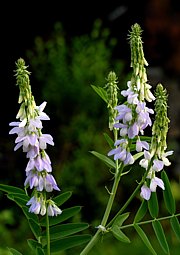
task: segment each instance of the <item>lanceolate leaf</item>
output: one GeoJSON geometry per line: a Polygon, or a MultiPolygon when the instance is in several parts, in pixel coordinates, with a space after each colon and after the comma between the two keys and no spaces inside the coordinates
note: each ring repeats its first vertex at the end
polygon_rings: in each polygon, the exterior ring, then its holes
{"type": "Polygon", "coordinates": [[[105,163],[108,167],[112,168],[116,168],[116,166],[114,162],[115,161],[113,161],[109,158],[106,156],[95,151],[90,151],[91,153],[105,163]]]}
{"type": "Polygon", "coordinates": [[[53,198],[53,201],[57,204],[55,205],[60,206],[64,203],[71,197],[72,193],[71,191],[66,191],[68,192],[65,192],[53,198]]]}
{"type": "MultiPolygon", "coordinates": [[[[74,206],[76,207],[67,208],[69,209],[64,209],[60,215],[53,217],[49,217],[49,224],[50,226],[58,224],[70,218],[76,214],[80,212],[81,208],[81,206],[74,206]]],[[[43,217],[40,223],[42,226],[46,226],[46,217],[43,217]]]]}
{"type": "Polygon", "coordinates": [[[70,249],[68,248],[73,248],[73,247],[81,245],[89,241],[90,241],[91,237],[91,235],[87,235],[88,234],[84,235],[78,235],[64,238],[54,241],[52,241],[50,245],[51,245],[51,252],[57,252],[63,250],[70,249]]]}
{"type": "Polygon", "coordinates": [[[140,158],[143,154],[143,152],[139,152],[134,155],[133,156],[133,157],[135,161],[140,158]]]}
{"type": "Polygon", "coordinates": [[[8,248],[12,255],[22,255],[22,253],[21,253],[15,249],[11,248],[8,248]]]}
{"type": "Polygon", "coordinates": [[[106,92],[102,87],[91,85],[91,86],[96,93],[107,103],[107,93],[106,92]]]}
{"type": "Polygon", "coordinates": [[[42,248],[38,247],[36,250],[36,254],[39,255],[45,255],[45,254],[42,248]]]}
{"type": "Polygon", "coordinates": [[[173,217],[170,219],[170,223],[174,232],[179,240],[180,240],[180,225],[178,220],[177,217],[173,216],[175,217],[173,217]]]}
{"type": "Polygon", "coordinates": [[[29,246],[34,252],[34,254],[36,254],[35,252],[39,246],[40,249],[41,248],[41,244],[38,242],[32,239],[28,239],[27,241],[29,246]]]}
{"type": "Polygon", "coordinates": [[[22,206],[23,213],[24,213],[27,219],[31,219],[34,220],[38,225],[39,220],[37,215],[33,213],[30,213],[28,208],[24,206],[22,206]]]}
{"type": "Polygon", "coordinates": [[[129,217],[129,213],[128,212],[121,215],[118,215],[116,219],[114,220],[113,225],[114,226],[116,226],[121,227],[125,220],[129,217]]]}
{"type": "Polygon", "coordinates": [[[167,242],[166,239],[163,228],[162,227],[160,222],[156,220],[152,222],[152,225],[158,240],[162,248],[166,254],[169,254],[169,247],[167,242]]]}
{"type": "Polygon", "coordinates": [[[141,221],[145,215],[147,211],[147,201],[143,200],[135,216],[134,221],[135,223],[141,221]]]}
{"type": "Polygon", "coordinates": [[[122,242],[129,243],[130,243],[130,239],[119,229],[121,228],[116,225],[113,225],[111,229],[111,231],[116,239],[122,242]]]}
{"type": "Polygon", "coordinates": [[[0,184],[0,190],[8,193],[17,194],[15,193],[25,194],[25,191],[22,189],[12,186],[8,185],[0,184]]]}
{"type": "Polygon", "coordinates": [[[38,240],[39,236],[41,236],[41,226],[40,228],[39,224],[37,224],[34,220],[30,219],[28,220],[29,222],[29,224],[32,231],[37,240],[38,240]]]}
{"type": "Polygon", "coordinates": [[[134,224],[134,227],[137,232],[141,238],[144,243],[153,255],[157,255],[156,251],[155,251],[150,242],[148,238],[142,229],[136,224],[134,224]]]}
{"type": "Polygon", "coordinates": [[[24,195],[19,194],[21,195],[20,197],[18,193],[17,197],[15,193],[15,195],[13,194],[8,194],[7,197],[15,202],[21,207],[22,206],[26,206],[27,203],[29,199],[29,197],[27,197],[27,196],[23,194],[24,195]]]}
{"type": "MultiPolygon", "coordinates": [[[[63,224],[51,227],[50,228],[50,237],[53,241],[53,239],[58,239],[63,238],[70,235],[77,233],[84,230],[88,228],[90,226],[86,223],[66,223],[68,224],[63,224]]],[[[46,236],[46,232],[45,233],[44,231],[43,236],[46,236]]]]}
{"type": "Polygon", "coordinates": [[[151,215],[153,218],[157,218],[158,216],[159,211],[159,207],[158,203],[157,196],[156,192],[152,192],[151,195],[151,197],[149,201],[148,200],[148,205],[149,211],[151,215]]]}
{"type": "Polygon", "coordinates": [[[107,142],[111,149],[115,148],[114,147],[114,142],[110,136],[106,133],[103,134],[107,142]]]}
{"type": "Polygon", "coordinates": [[[176,207],[174,198],[172,194],[170,183],[167,175],[165,171],[162,171],[161,176],[161,177],[163,181],[165,186],[165,190],[163,191],[163,195],[166,207],[170,214],[174,214],[176,210],[176,207]]]}

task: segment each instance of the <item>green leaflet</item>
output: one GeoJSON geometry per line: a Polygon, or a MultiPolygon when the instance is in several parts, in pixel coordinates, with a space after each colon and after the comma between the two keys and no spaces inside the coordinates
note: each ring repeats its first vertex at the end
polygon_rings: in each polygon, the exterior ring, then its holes
{"type": "Polygon", "coordinates": [[[72,193],[71,191],[66,191],[68,192],[65,192],[53,198],[53,200],[57,206],[61,206],[63,204],[71,197],[72,193]]]}
{"type": "Polygon", "coordinates": [[[91,153],[105,163],[108,167],[113,168],[115,169],[116,167],[115,162],[111,160],[111,159],[106,156],[95,151],[90,151],[90,153],[91,153]]]}
{"type": "Polygon", "coordinates": [[[111,138],[107,133],[105,133],[103,134],[107,142],[111,149],[115,148],[114,147],[114,142],[111,138]]]}
{"type": "MultiPolygon", "coordinates": [[[[57,252],[63,250],[70,249],[68,248],[73,248],[73,247],[81,245],[89,241],[90,241],[91,237],[91,235],[84,234],[86,235],[77,235],[69,237],[63,238],[58,240],[52,241],[50,245],[51,245],[51,252],[54,253],[52,252],[57,252]]],[[[46,250],[46,247],[45,248],[46,250]]]]}
{"type": "Polygon", "coordinates": [[[149,202],[148,200],[148,205],[149,211],[151,215],[153,218],[157,218],[159,211],[159,207],[158,203],[157,196],[156,192],[152,192],[151,195],[149,202]]]}
{"type": "Polygon", "coordinates": [[[37,246],[36,253],[38,255],[45,255],[45,254],[42,248],[38,247],[37,246]]]}
{"type": "Polygon", "coordinates": [[[140,158],[143,154],[143,152],[139,152],[134,155],[133,156],[133,157],[135,161],[140,158]]]}
{"type": "Polygon", "coordinates": [[[36,241],[32,239],[28,239],[27,242],[29,246],[35,253],[36,255],[37,253],[36,252],[38,247],[41,248],[42,248],[40,243],[39,243],[36,241]]]}
{"type": "Polygon", "coordinates": [[[22,208],[23,212],[28,220],[31,219],[38,224],[39,222],[38,216],[36,214],[32,213],[30,213],[28,208],[24,206],[22,206],[22,208]]]}
{"type": "MultiPolygon", "coordinates": [[[[50,226],[58,224],[70,218],[76,214],[79,213],[82,207],[80,206],[77,206],[69,208],[63,210],[62,212],[63,213],[59,215],[54,217],[49,217],[49,224],[50,226]]],[[[43,217],[41,221],[40,222],[41,226],[46,226],[46,217],[43,217]]]]}
{"type": "Polygon", "coordinates": [[[21,253],[15,249],[11,248],[8,248],[12,255],[22,255],[22,253],[21,253]]]}
{"type": "Polygon", "coordinates": [[[115,220],[114,221],[112,226],[115,226],[118,225],[116,226],[121,227],[125,220],[129,217],[129,213],[128,212],[117,216],[115,220]]]}
{"type": "Polygon", "coordinates": [[[130,239],[119,229],[121,228],[116,225],[113,225],[111,229],[111,231],[116,239],[122,242],[129,243],[130,243],[130,239]]]}
{"type": "Polygon", "coordinates": [[[147,211],[147,201],[143,200],[142,201],[142,202],[135,216],[134,221],[136,223],[142,220],[145,215],[147,211]]]}
{"type": "Polygon", "coordinates": [[[170,223],[174,232],[176,236],[179,240],[180,242],[180,225],[178,220],[176,216],[175,216],[170,219],[170,223]]]}
{"type": "Polygon", "coordinates": [[[39,236],[41,236],[41,231],[42,233],[41,226],[40,228],[39,224],[37,224],[34,220],[30,219],[28,220],[29,224],[29,225],[33,233],[37,240],[38,240],[39,236]]]}
{"type": "Polygon", "coordinates": [[[20,207],[25,206],[26,206],[27,203],[30,198],[24,194],[8,194],[7,197],[11,200],[12,200],[17,203],[20,207]]]}
{"type": "Polygon", "coordinates": [[[157,238],[159,242],[159,243],[166,254],[169,254],[169,247],[165,236],[164,231],[160,222],[156,220],[152,222],[152,225],[157,238]]]}
{"type": "Polygon", "coordinates": [[[176,210],[176,206],[174,198],[172,194],[170,183],[167,175],[165,171],[162,171],[161,176],[161,177],[163,181],[165,186],[165,190],[163,192],[164,201],[167,209],[170,214],[174,214],[176,210]]]}
{"type": "MultiPolygon", "coordinates": [[[[51,240],[56,239],[64,238],[64,237],[77,233],[86,229],[89,227],[89,224],[85,223],[66,223],[68,224],[63,224],[55,226],[50,227],[49,232],[50,230],[50,236],[51,240]]],[[[44,232],[42,236],[46,236],[46,232],[44,232]]]]}
{"type": "Polygon", "coordinates": [[[25,194],[25,191],[22,189],[12,186],[8,185],[0,184],[0,190],[8,193],[17,194],[17,193],[20,194],[25,194]]]}
{"type": "Polygon", "coordinates": [[[150,242],[148,238],[142,229],[136,224],[134,224],[134,227],[137,232],[144,243],[153,255],[157,255],[156,251],[155,251],[150,242]]]}
{"type": "Polygon", "coordinates": [[[91,85],[91,86],[96,93],[107,103],[107,93],[106,92],[102,87],[91,85]]]}

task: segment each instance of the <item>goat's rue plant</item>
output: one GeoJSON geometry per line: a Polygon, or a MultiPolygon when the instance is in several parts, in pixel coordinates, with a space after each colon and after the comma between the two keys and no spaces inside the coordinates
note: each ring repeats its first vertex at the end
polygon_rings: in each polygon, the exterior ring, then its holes
{"type": "MultiPolygon", "coordinates": [[[[112,235],[122,242],[129,243],[130,239],[123,231],[128,228],[134,228],[139,236],[152,254],[157,254],[141,225],[151,224],[158,240],[165,254],[170,254],[168,243],[161,222],[167,219],[176,235],[180,240],[180,227],[178,219],[180,213],[176,213],[176,205],[172,194],[169,180],[165,170],[171,163],[168,157],[174,153],[167,150],[167,134],[169,127],[169,119],[167,115],[167,107],[168,94],[162,84],[158,84],[153,95],[151,86],[148,82],[146,70],[148,64],[144,56],[141,36],[142,32],[140,25],[136,24],[131,27],[129,38],[131,53],[131,61],[132,73],[131,80],[127,82],[127,89],[120,91],[118,87],[118,78],[112,70],[108,75],[106,84],[104,88],[91,85],[96,93],[106,102],[109,115],[109,127],[112,137],[105,133],[105,138],[110,148],[106,156],[93,150],[91,153],[106,164],[111,170],[113,177],[112,188],[109,192],[109,199],[103,216],[99,226],[95,226],[96,231],[93,237],[87,234],[75,234],[88,228],[88,223],[70,223],[62,224],[62,222],[70,218],[80,211],[80,206],[63,209],[60,207],[71,197],[71,192],[65,192],[55,196],[51,193],[61,191],[52,174],[51,161],[46,151],[48,145],[54,145],[52,135],[42,133],[42,121],[50,119],[44,111],[46,101],[37,107],[31,91],[29,73],[23,59],[18,59],[16,66],[16,80],[20,90],[19,99],[20,108],[16,117],[19,121],[9,123],[12,128],[9,134],[17,134],[15,150],[22,148],[28,160],[25,171],[26,177],[24,184],[24,190],[17,187],[0,184],[0,190],[6,192],[8,197],[19,205],[26,217],[35,239],[26,240],[35,255],[49,255],[59,251],[69,249],[87,243],[80,255],[89,254],[102,235],[112,235]],[[110,220],[110,215],[121,178],[126,178],[129,174],[133,175],[133,166],[138,164],[142,174],[137,181],[137,185],[125,203],[120,206],[119,210],[110,220]],[[126,211],[133,198],[138,200],[140,204],[131,224],[123,224],[131,213],[126,211]],[[169,215],[164,217],[159,217],[158,192],[162,192],[165,205],[169,215]],[[151,130],[151,136],[146,135],[146,129],[151,130]],[[142,221],[145,215],[150,216],[148,220],[142,221]],[[118,101],[120,92],[122,102],[118,101]]],[[[15,255],[23,253],[9,247],[10,252],[15,255]]]]}

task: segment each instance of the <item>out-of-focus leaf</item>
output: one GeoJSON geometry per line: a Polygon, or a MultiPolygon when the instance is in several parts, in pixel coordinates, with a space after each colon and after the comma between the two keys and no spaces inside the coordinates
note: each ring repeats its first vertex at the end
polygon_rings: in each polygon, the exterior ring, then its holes
{"type": "Polygon", "coordinates": [[[12,255],[24,255],[15,249],[13,248],[12,248],[8,248],[12,255]]]}
{"type": "Polygon", "coordinates": [[[174,198],[172,194],[171,187],[168,177],[165,171],[162,171],[161,176],[162,179],[164,183],[165,189],[163,192],[163,195],[165,203],[167,209],[170,214],[174,214],[176,210],[176,206],[174,198]]]}
{"type": "Polygon", "coordinates": [[[111,160],[111,159],[106,156],[95,151],[90,151],[90,153],[91,153],[102,161],[109,167],[114,169],[115,168],[116,168],[115,162],[111,160]]]}
{"type": "Polygon", "coordinates": [[[145,215],[147,211],[147,201],[143,200],[135,216],[134,221],[136,223],[142,220],[145,215]]]}
{"type": "Polygon", "coordinates": [[[151,215],[153,218],[157,218],[158,216],[159,211],[159,207],[158,203],[157,196],[156,192],[152,192],[151,195],[150,199],[148,201],[148,205],[149,211],[151,215]]]}
{"type": "Polygon", "coordinates": [[[176,216],[175,216],[170,219],[170,223],[174,232],[175,233],[177,238],[180,240],[180,225],[178,220],[176,216]]]}
{"type": "Polygon", "coordinates": [[[164,231],[162,227],[160,222],[156,220],[152,222],[152,225],[156,235],[159,242],[159,243],[166,254],[169,254],[169,247],[165,236],[164,231]]]}
{"type": "Polygon", "coordinates": [[[155,251],[150,242],[144,231],[136,224],[134,224],[134,227],[137,232],[142,240],[149,250],[153,255],[157,255],[156,251],[155,251]]]}

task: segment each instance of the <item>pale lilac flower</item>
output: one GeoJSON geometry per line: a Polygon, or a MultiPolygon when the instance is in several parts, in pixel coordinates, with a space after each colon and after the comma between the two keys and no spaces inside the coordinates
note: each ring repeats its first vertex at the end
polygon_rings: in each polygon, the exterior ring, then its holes
{"type": "Polygon", "coordinates": [[[173,151],[168,151],[164,153],[163,153],[161,157],[162,160],[165,166],[167,166],[171,165],[171,163],[167,157],[168,156],[172,155],[173,153],[173,151]]]}
{"type": "Polygon", "coordinates": [[[27,203],[26,205],[30,205],[29,212],[37,214],[41,214],[43,217],[46,213],[46,207],[45,202],[42,196],[41,197],[33,196],[27,203]]]}
{"type": "Polygon", "coordinates": [[[156,159],[154,159],[153,162],[152,170],[156,171],[157,172],[161,171],[163,169],[164,165],[163,161],[156,159]]]}
{"type": "Polygon", "coordinates": [[[150,152],[145,150],[144,153],[144,158],[140,160],[139,165],[144,168],[147,169],[148,167],[149,162],[151,158],[151,154],[149,153],[150,152]]]}
{"type": "Polygon", "coordinates": [[[136,142],[136,151],[139,152],[143,150],[144,149],[148,151],[149,149],[149,144],[145,141],[140,141],[140,140],[139,138],[136,142]]]}
{"type": "Polygon", "coordinates": [[[47,208],[47,212],[49,216],[56,216],[62,213],[62,210],[56,206],[54,202],[52,201],[50,201],[48,207],[47,208]]]}
{"type": "Polygon", "coordinates": [[[143,199],[148,200],[150,199],[151,193],[151,189],[147,187],[148,186],[144,184],[141,188],[141,192],[140,195],[143,199]]]}
{"type": "Polygon", "coordinates": [[[151,179],[150,185],[150,189],[152,192],[156,192],[156,189],[158,185],[161,189],[165,190],[164,184],[162,180],[160,178],[156,177],[155,177],[151,179]]]}
{"type": "Polygon", "coordinates": [[[139,133],[139,125],[135,122],[129,127],[128,132],[128,137],[131,139],[138,135],[139,133]]]}

